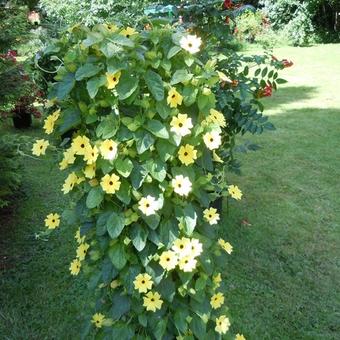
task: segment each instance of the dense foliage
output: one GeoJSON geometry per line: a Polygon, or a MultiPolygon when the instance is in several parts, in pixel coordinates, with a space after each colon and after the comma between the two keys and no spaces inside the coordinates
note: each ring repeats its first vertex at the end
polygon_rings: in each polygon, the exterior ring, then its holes
{"type": "Polygon", "coordinates": [[[7,206],[10,202],[10,200],[16,193],[20,186],[21,182],[20,165],[20,161],[18,149],[21,142],[19,136],[9,135],[0,136],[0,174],[1,172],[0,181],[0,208],[7,206]]]}

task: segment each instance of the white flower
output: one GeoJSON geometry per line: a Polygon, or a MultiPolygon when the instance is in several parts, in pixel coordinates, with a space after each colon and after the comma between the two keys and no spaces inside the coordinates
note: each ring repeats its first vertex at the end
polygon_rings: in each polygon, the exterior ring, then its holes
{"type": "Polygon", "coordinates": [[[155,214],[155,212],[159,209],[158,204],[154,197],[153,197],[149,195],[148,196],[141,198],[139,202],[139,208],[142,212],[144,215],[149,216],[155,214]]]}
{"type": "Polygon", "coordinates": [[[170,123],[171,128],[169,129],[173,132],[178,135],[183,137],[191,133],[190,129],[193,127],[192,120],[187,114],[178,114],[178,116],[177,117],[173,117],[170,123]]]}
{"type": "Polygon", "coordinates": [[[207,132],[203,137],[204,142],[208,149],[213,150],[218,148],[221,144],[221,137],[218,131],[210,131],[212,132],[207,132]]]}
{"type": "Polygon", "coordinates": [[[201,43],[202,43],[201,38],[200,38],[195,35],[189,35],[185,37],[182,37],[180,41],[180,46],[187,51],[192,54],[199,52],[201,43]]]}
{"type": "Polygon", "coordinates": [[[196,257],[200,255],[203,251],[203,247],[199,240],[194,238],[190,240],[191,254],[194,257],[196,257]]]}
{"type": "Polygon", "coordinates": [[[192,184],[188,177],[184,177],[183,175],[178,175],[174,178],[173,178],[171,183],[174,190],[178,195],[183,196],[187,196],[191,190],[192,188],[192,184]]]}

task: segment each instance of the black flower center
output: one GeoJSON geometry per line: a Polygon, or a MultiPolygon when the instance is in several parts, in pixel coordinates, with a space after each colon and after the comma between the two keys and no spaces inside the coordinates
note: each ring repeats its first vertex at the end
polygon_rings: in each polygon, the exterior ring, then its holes
{"type": "Polygon", "coordinates": [[[171,98],[175,98],[176,96],[174,93],[171,98]]]}
{"type": "Polygon", "coordinates": [[[188,152],[184,152],[184,156],[188,156],[188,152]]]}
{"type": "Polygon", "coordinates": [[[111,147],[110,145],[109,150],[112,151],[113,149],[112,145],[111,147]]]}
{"type": "Polygon", "coordinates": [[[142,280],[141,283],[144,284],[145,284],[145,280],[142,280]]]}
{"type": "Polygon", "coordinates": [[[83,144],[81,144],[81,148],[84,148],[86,146],[83,144]]]}
{"type": "Polygon", "coordinates": [[[115,82],[117,80],[116,77],[113,77],[113,81],[115,82]]]}
{"type": "Polygon", "coordinates": [[[210,142],[213,142],[215,140],[212,138],[210,138],[210,142]]]}
{"type": "Polygon", "coordinates": [[[113,185],[113,182],[111,181],[110,180],[109,185],[113,185]]]}
{"type": "Polygon", "coordinates": [[[154,302],[156,300],[153,298],[151,298],[151,301],[154,302]]]}
{"type": "Polygon", "coordinates": [[[146,203],[146,206],[147,208],[151,206],[150,205],[149,203],[146,203]]]}

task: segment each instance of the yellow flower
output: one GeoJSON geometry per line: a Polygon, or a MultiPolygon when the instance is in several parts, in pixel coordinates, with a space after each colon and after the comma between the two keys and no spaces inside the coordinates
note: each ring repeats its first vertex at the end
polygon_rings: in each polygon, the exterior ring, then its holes
{"type": "Polygon", "coordinates": [[[230,185],[228,188],[228,191],[232,198],[236,199],[237,200],[241,200],[242,196],[243,195],[241,191],[238,187],[234,185],[230,185]]]}
{"type": "Polygon", "coordinates": [[[161,309],[163,302],[159,293],[156,292],[154,293],[150,291],[143,297],[144,302],[143,304],[144,308],[145,306],[147,311],[151,311],[156,312],[157,309],[161,309]]]}
{"type": "Polygon", "coordinates": [[[126,36],[124,37],[130,38],[130,36],[138,34],[138,33],[134,28],[128,27],[127,28],[122,30],[120,33],[120,34],[126,36]]]}
{"type": "Polygon", "coordinates": [[[226,121],[224,115],[220,112],[214,109],[210,109],[210,114],[207,118],[207,122],[212,123],[214,123],[218,125],[222,128],[227,126],[226,121]]]}
{"type": "Polygon", "coordinates": [[[139,291],[139,293],[145,293],[149,290],[151,290],[153,283],[152,278],[149,274],[145,273],[146,274],[141,274],[137,275],[134,281],[133,281],[135,289],[139,291]]]}
{"type": "Polygon", "coordinates": [[[228,242],[227,242],[220,238],[218,241],[218,243],[222,248],[223,249],[229,254],[231,254],[233,250],[233,249],[232,245],[228,242]]]}
{"type": "Polygon", "coordinates": [[[175,252],[168,250],[170,251],[164,251],[161,255],[159,261],[159,263],[163,268],[164,269],[169,271],[175,268],[178,262],[178,258],[175,252]]]}
{"type": "Polygon", "coordinates": [[[213,151],[213,160],[216,162],[223,163],[223,160],[219,157],[215,151],[213,151]]]}
{"type": "Polygon", "coordinates": [[[73,172],[69,174],[64,183],[62,189],[63,193],[66,194],[70,192],[74,187],[77,183],[78,179],[77,175],[73,172]]]}
{"type": "Polygon", "coordinates": [[[198,239],[191,239],[190,244],[190,254],[194,257],[198,256],[203,252],[203,248],[202,243],[200,243],[198,239]]]}
{"type": "Polygon", "coordinates": [[[191,242],[189,238],[187,238],[183,237],[183,238],[175,240],[171,249],[181,258],[187,256],[191,251],[191,242]]]}
{"type": "Polygon", "coordinates": [[[79,228],[76,233],[75,236],[75,238],[78,244],[80,244],[84,242],[86,237],[84,236],[86,235],[81,236],[80,232],[80,228],[79,228]]]}
{"type": "Polygon", "coordinates": [[[45,222],[45,226],[49,228],[47,229],[54,229],[58,227],[60,223],[60,215],[56,213],[51,213],[46,217],[45,222]]]}
{"type": "Polygon", "coordinates": [[[44,120],[44,124],[43,129],[44,129],[46,134],[50,134],[52,133],[54,129],[54,125],[56,120],[54,116],[53,115],[50,115],[44,120]]]}
{"type": "Polygon", "coordinates": [[[81,262],[77,259],[74,259],[71,263],[69,269],[71,273],[71,275],[74,275],[75,276],[79,274],[81,266],[81,262]]]}
{"type": "Polygon", "coordinates": [[[215,331],[219,333],[220,334],[226,334],[229,329],[230,325],[230,322],[228,318],[224,315],[223,315],[218,318],[216,318],[216,324],[215,331]]]}
{"type": "Polygon", "coordinates": [[[103,177],[102,177],[100,185],[105,192],[109,194],[113,194],[117,191],[119,190],[121,183],[118,176],[114,174],[111,175],[107,174],[103,177]]]}
{"type": "Polygon", "coordinates": [[[60,170],[63,170],[67,168],[69,164],[73,164],[76,158],[75,157],[74,152],[72,148],[70,148],[63,153],[64,158],[63,159],[59,164],[60,170]]]}
{"type": "Polygon", "coordinates": [[[180,269],[184,271],[185,272],[189,272],[193,271],[196,267],[197,261],[194,257],[189,255],[190,256],[186,256],[180,259],[178,264],[180,269]]]}
{"type": "Polygon", "coordinates": [[[79,184],[85,181],[85,177],[78,177],[76,184],[79,184]]]}
{"type": "Polygon", "coordinates": [[[235,340],[246,340],[246,338],[242,335],[244,334],[238,334],[240,333],[236,334],[235,340]]]}
{"type": "Polygon", "coordinates": [[[158,204],[154,197],[153,197],[149,195],[140,199],[138,208],[141,210],[144,215],[149,216],[155,214],[155,213],[159,208],[158,209],[158,204]]]}
{"type": "Polygon", "coordinates": [[[173,178],[171,184],[174,190],[174,192],[181,196],[187,196],[191,190],[192,188],[192,184],[188,177],[184,177],[183,175],[178,175],[173,178]]]}
{"type": "Polygon", "coordinates": [[[91,147],[89,139],[85,136],[80,136],[80,135],[73,139],[71,147],[75,155],[85,155],[86,150],[90,147],[91,147]]]}
{"type": "Polygon", "coordinates": [[[187,166],[193,163],[197,158],[197,152],[192,145],[186,144],[185,146],[181,146],[179,150],[178,155],[180,161],[187,166]]]}
{"type": "Polygon", "coordinates": [[[216,209],[212,207],[208,209],[206,209],[203,211],[204,217],[208,222],[211,225],[217,224],[220,218],[219,212],[218,214],[216,209]]]}
{"type": "Polygon", "coordinates": [[[76,252],[77,256],[77,258],[81,261],[83,261],[84,260],[86,255],[89,248],[89,244],[85,243],[83,243],[79,245],[76,252]]]}
{"type": "Polygon", "coordinates": [[[49,141],[42,139],[38,140],[33,144],[32,150],[32,154],[36,156],[45,155],[47,147],[49,146],[49,141]]]}
{"type": "Polygon", "coordinates": [[[176,134],[183,137],[184,136],[190,134],[190,129],[193,127],[191,118],[190,117],[189,119],[187,114],[178,114],[178,116],[177,117],[173,117],[170,123],[171,128],[170,130],[176,134]]]}
{"type": "Polygon", "coordinates": [[[211,132],[207,132],[203,137],[204,142],[208,149],[213,150],[218,148],[221,144],[221,137],[218,131],[212,131],[211,132]]]}
{"type": "Polygon", "coordinates": [[[116,157],[117,153],[117,149],[118,145],[115,141],[107,139],[101,143],[100,148],[100,152],[103,158],[108,160],[112,160],[116,157]]]}
{"type": "Polygon", "coordinates": [[[95,326],[95,327],[100,328],[103,326],[103,323],[105,319],[105,316],[104,315],[100,313],[95,313],[97,314],[94,314],[91,321],[95,326]]]}
{"type": "Polygon", "coordinates": [[[54,118],[54,122],[55,121],[59,118],[61,110],[59,109],[55,111],[50,115],[54,118]]]}
{"type": "Polygon", "coordinates": [[[91,179],[95,177],[96,171],[96,164],[90,164],[92,165],[87,165],[83,171],[84,174],[86,178],[87,178],[91,179]]]}
{"type": "Polygon", "coordinates": [[[105,26],[107,29],[108,30],[111,32],[115,32],[119,29],[118,28],[115,24],[106,24],[105,26]]]}
{"type": "Polygon", "coordinates": [[[222,306],[224,302],[224,298],[223,294],[219,292],[219,293],[214,294],[211,298],[210,303],[213,309],[217,309],[221,307],[222,306]]]}
{"type": "Polygon", "coordinates": [[[110,284],[111,289],[114,289],[118,287],[119,285],[120,287],[120,282],[117,280],[113,280],[110,284]]]}
{"type": "Polygon", "coordinates": [[[84,156],[84,161],[86,161],[88,165],[95,163],[98,157],[98,148],[96,146],[92,147],[90,145],[86,148],[84,156]]]}
{"type": "Polygon", "coordinates": [[[222,281],[221,273],[216,274],[213,278],[213,283],[215,284],[215,288],[221,287],[220,286],[220,284],[222,281]]]}
{"type": "Polygon", "coordinates": [[[116,86],[119,82],[121,76],[121,72],[120,71],[113,74],[111,73],[106,73],[106,77],[107,81],[106,85],[108,89],[112,89],[116,87],[116,86]]]}
{"type": "Polygon", "coordinates": [[[201,44],[202,43],[201,38],[200,38],[195,35],[189,35],[185,37],[182,37],[180,41],[180,46],[187,51],[192,54],[199,52],[201,44]]]}
{"type": "Polygon", "coordinates": [[[167,101],[168,105],[170,105],[171,108],[176,108],[177,106],[182,104],[183,99],[182,95],[178,92],[177,92],[175,88],[171,88],[169,92],[168,93],[167,101]]]}

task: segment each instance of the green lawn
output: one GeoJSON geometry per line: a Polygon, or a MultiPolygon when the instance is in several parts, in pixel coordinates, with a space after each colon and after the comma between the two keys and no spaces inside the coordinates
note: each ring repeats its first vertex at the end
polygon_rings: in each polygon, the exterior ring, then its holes
{"type": "MultiPolygon", "coordinates": [[[[340,258],[340,188],[339,184],[340,154],[340,98],[339,94],[340,74],[340,45],[325,45],[308,48],[283,48],[275,51],[275,55],[292,59],[295,64],[293,68],[285,70],[282,76],[290,81],[271,98],[264,101],[277,131],[257,137],[247,136],[243,138],[262,144],[262,150],[241,156],[243,176],[230,175],[230,182],[238,185],[244,193],[244,200],[232,203],[224,217],[225,237],[234,245],[234,252],[227,257],[225,267],[228,304],[232,315],[233,331],[242,332],[249,339],[340,339],[340,258]]],[[[86,293],[82,284],[68,274],[68,265],[74,254],[73,231],[64,228],[56,231],[49,241],[35,240],[34,234],[43,228],[43,218],[52,210],[61,210],[67,203],[60,190],[61,175],[46,162],[27,158],[25,162],[23,192],[15,203],[12,212],[0,217],[0,339],[77,339],[82,319],[82,311],[86,309],[86,293]]],[[[27,133],[36,137],[37,129],[27,133]]]]}

